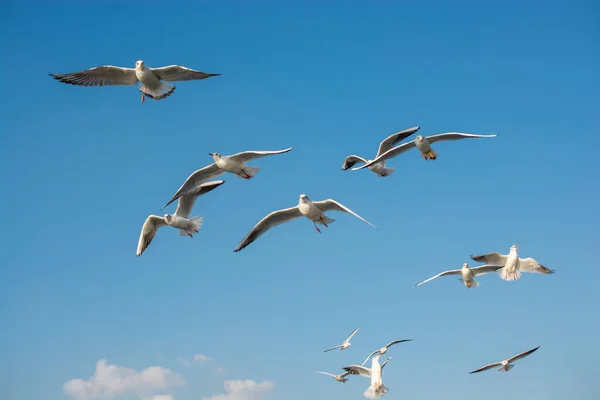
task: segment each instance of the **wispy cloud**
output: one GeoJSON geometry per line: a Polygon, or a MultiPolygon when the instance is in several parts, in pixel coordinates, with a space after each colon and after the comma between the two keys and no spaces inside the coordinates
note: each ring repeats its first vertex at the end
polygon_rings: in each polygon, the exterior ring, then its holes
{"type": "Polygon", "coordinates": [[[96,370],[89,380],[75,379],[70,380],[63,385],[64,392],[78,400],[101,399],[111,399],[119,396],[132,394],[141,399],[164,400],[173,400],[172,396],[153,396],[155,392],[165,390],[173,386],[183,385],[185,381],[182,377],[168,369],[157,366],[153,366],[138,372],[131,368],[108,364],[106,360],[99,360],[96,364],[96,370]]]}
{"type": "Polygon", "coordinates": [[[200,362],[204,362],[211,361],[212,359],[212,358],[207,356],[203,354],[195,354],[193,357],[194,361],[200,362]]]}
{"type": "Polygon", "coordinates": [[[203,398],[202,400],[260,400],[269,392],[273,389],[275,385],[274,382],[268,380],[258,383],[256,381],[247,379],[248,380],[226,380],[224,383],[225,391],[226,393],[203,398]]]}
{"type": "Polygon", "coordinates": [[[150,400],[174,400],[174,397],[171,395],[153,395],[150,400]]]}

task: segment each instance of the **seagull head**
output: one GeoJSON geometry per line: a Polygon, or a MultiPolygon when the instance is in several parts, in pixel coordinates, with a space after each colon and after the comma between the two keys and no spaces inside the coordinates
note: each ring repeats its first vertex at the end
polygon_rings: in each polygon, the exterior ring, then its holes
{"type": "Polygon", "coordinates": [[[519,248],[518,244],[514,244],[511,248],[510,250],[511,252],[515,251],[519,248]]]}
{"type": "Polygon", "coordinates": [[[172,220],[172,215],[168,214],[166,214],[165,213],[164,218],[167,223],[170,223],[172,220]]]}
{"type": "Polygon", "coordinates": [[[463,268],[464,269],[468,269],[468,263],[463,263],[462,269],[463,268]]]}
{"type": "Polygon", "coordinates": [[[212,159],[216,159],[214,160],[221,158],[221,155],[218,153],[209,153],[210,156],[214,158],[212,159]]]}
{"type": "Polygon", "coordinates": [[[421,135],[417,135],[419,136],[416,136],[415,141],[419,143],[423,143],[424,139],[425,138],[421,135]]]}
{"type": "Polygon", "coordinates": [[[139,60],[137,61],[136,62],[136,68],[141,68],[139,69],[143,68],[144,64],[144,61],[140,60],[139,60]]]}
{"type": "Polygon", "coordinates": [[[307,202],[309,200],[307,195],[303,194],[302,194],[299,196],[300,202],[307,202]]]}

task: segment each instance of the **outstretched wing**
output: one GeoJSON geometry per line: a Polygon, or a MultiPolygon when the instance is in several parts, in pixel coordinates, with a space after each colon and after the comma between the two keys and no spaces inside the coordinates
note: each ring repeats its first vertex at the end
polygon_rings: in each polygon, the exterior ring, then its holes
{"type": "Polygon", "coordinates": [[[141,231],[136,252],[136,256],[140,256],[146,249],[149,245],[153,239],[158,229],[163,226],[167,225],[163,218],[155,215],[151,215],[146,218],[141,231]]]}
{"type": "Polygon", "coordinates": [[[281,154],[286,153],[292,150],[292,147],[286,149],[274,151],[246,151],[242,152],[229,156],[229,158],[235,161],[244,163],[253,160],[261,158],[267,156],[281,154]]]}
{"type": "Polygon", "coordinates": [[[357,332],[359,329],[360,328],[356,328],[349,336],[344,342],[344,343],[348,343],[351,339],[357,332]]]}
{"type": "Polygon", "coordinates": [[[315,372],[326,375],[333,377],[335,377],[335,375],[330,373],[320,371],[316,370],[315,371],[315,372]]]}
{"type": "Polygon", "coordinates": [[[519,258],[519,264],[518,269],[522,272],[534,273],[545,274],[553,274],[555,271],[540,264],[536,260],[532,258],[519,258]]]}
{"type": "Polygon", "coordinates": [[[401,340],[396,340],[392,341],[385,346],[387,348],[388,348],[393,345],[399,343],[410,341],[412,341],[412,339],[403,339],[401,340]]]}
{"type": "Polygon", "coordinates": [[[371,370],[372,369],[357,365],[351,365],[349,366],[343,367],[342,369],[348,372],[353,375],[358,375],[369,378],[371,377],[371,370]]]}
{"type": "Polygon", "coordinates": [[[332,199],[328,199],[326,200],[313,202],[312,203],[324,212],[329,211],[339,211],[349,213],[353,215],[364,222],[375,228],[375,226],[371,223],[354,212],[340,203],[332,199]]]}
{"type": "Polygon", "coordinates": [[[497,134],[489,135],[481,135],[465,133],[453,132],[446,132],[448,133],[443,133],[426,137],[427,141],[431,144],[441,141],[452,141],[465,139],[470,138],[492,138],[498,136],[497,134]]]}
{"type": "Polygon", "coordinates": [[[342,347],[342,345],[338,345],[333,347],[332,347],[328,349],[324,350],[324,352],[328,352],[336,349],[342,347]]]}
{"type": "Polygon", "coordinates": [[[492,252],[494,253],[490,253],[482,255],[471,255],[470,257],[475,261],[491,265],[498,265],[503,266],[506,264],[507,256],[501,254],[497,252],[492,252]]]}
{"type": "Polygon", "coordinates": [[[360,163],[367,163],[367,160],[361,157],[354,155],[350,155],[348,156],[347,156],[343,163],[342,168],[344,170],[346,170],[354,166],[355,164],[360,163]]]}
{"type": "Polygon", "coordinates": [[[398,143],[405,139],[419,130],[421,127],[417,126],[396,133],[391,135],[385,139],[381,142],[377,153],[377,157],[381,155],[394,147],[398,143]]]}
{"type": "Polygon", "coordinates": [[[498,363],[489,364],[473,371],[469,372],[469,374],[471,374],[484,371],[487,370],[497,367],[501,366],[503,364],[500,362],[496,362],[498,363]]]}
{"type": "Polygon", "coordinates": [[[414,140],[409,142],[401,144],[393,148],[378,156],[373,160],[359,167],[351,169],[354,170],[358,170],[362,169],[367,168],[372,165],[380,162],[397,156],[417,146],[414,141],[414,140]]]}
{"type": "Polygon", "coordinates": [[[481,266],[470,268],[470,269],[474,276],[477,276],[497,271],[499,269],[503,268],[503,266],[499,265],[485,265],[481,266]]]}
{"type": "Polygon", "coordinates": [[[99,66],[84,71],[64,74],[56,74],[50,73],[49,75],[60,82],[80,86],[120,86],[118,85],[128,86],[135,85],[138,81],[136,76],[135,69],[112,66],[99,66]]]}
{"type": "Polygon", "coordinates": [[[198,197],[207,193],[213,190],[224,183],[224,180],[219,180],[217,181],[207,182],[203,183],[198,186],[192,191],[183,196],[179,197],[178,205],[174,215],[180,216],[185,218],[189,218],[194,205],[198,197]]]}
{"type": "Polygon", "coordinates": [[[512,357],[507,360],[510,363],[516,361],[525,357],[529,355],[538,350],[540,346],[537,346],[537,347],[523,352],[512,357]]]}
{"type": "Polygon", "coordinates": [[[215,76],[218,76],[222,74],[207,73],[176,65],[167,66],[158,68],[151,68],[152,71],[157,78],[163,81],[179,81],[200,80],[215,76]]]}
{"type": "Polygon", "coordinates": [[[461,270],[459,269],[455,270],[448,270],[440,273],[434,276],[420,282],[415,285],[416,286],[418,286],[437,278],[442,276],[449,275],[459,275],[461,274],[461,270]]]}
{"type": "Polygon", "coordinates": [[[363,365],[364,367],[364,365],[371,357],[379,352],[379,349],[374,351],[363,361],[364,362],[360,365],[363,365]]]}
{"type": "Polygon", "coordinates": [[[215,163],[209,165],[193,172],[185,181],[175,194],[161,209],[165,208],[167,206],[182,196],[194,190],[200,184],[209,180],[217,177],[225,173],[225,170],[220,169],[215,163]]]}
{"type": "Polygon", "coordinates": [[[298,207],[297,206],[272,212],[261,220],[247,235],[240,243],[234,251],[234,252],[238,252],[246,247],[271,228],[289,221],[293,219],[301,217],[302,215],[298,207]]]}

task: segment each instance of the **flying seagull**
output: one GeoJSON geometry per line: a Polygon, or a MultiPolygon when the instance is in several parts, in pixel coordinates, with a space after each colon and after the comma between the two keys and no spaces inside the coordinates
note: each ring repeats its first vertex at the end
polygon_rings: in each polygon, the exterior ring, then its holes
{"type": "Polygon", "coordinates": [[[491,369],[496,367],[500,367],[498,371],[506,372],[513,368],[515,364],[510,364],[513,362],[523,358],[529,355],[538,350],[540,346],[536,346],[538,347],[526,351],[516,355],[506,360],[500,362],[489,364],[473,371],[468,373],[471,374],[491,369]]]}
{"type": "Polygon", "coordinates": [[[359,329],[360,328],[356,328],[350,335],[351,336],[347,337],[343,343],[334,347],[332,347],[326,350],[324,350],[324,352],[328,352],[337,348],[340,348],[340,351],[345,349],[351,346],[350,339],[356,334],[359,329]]]}
{"type": "Polygon", "coordinates": [[[554,270],[548,268],[540,264],[534,258],[519,258],[518,255],[517,250],[519,246],[516,244],[511,247],[508,255],[503,255],[497,252],[481,255],[470,255],[473,260],[491,265],[496,265],[502,267],[496,271],[502,279],[508,281],[513,281],[521,278],[521,272],[545,274],[553,274],[554,270]]]}
{"type": "Polygon", "coordinates": [[[485,265],[473,268],[469,268],[467,263],[464,263],[461,269],[449,270],[440,273],[432,277],[418,283],[415,285],[417,286],[421,285],[434,279],[442,276],[451,275],[461,275],[463,276],[458,280],[462,281],[467,288],[474,288],[479,286],[479,284],[474,278],[474,277],[496,271],[502,267],[499,266],[485,265]]]}
{"type": "Polygon", "coordinates": [[[373,351],[365,360],[361,365],[364,365],[373,355],[377,354],[382,355],[386,353],[389,347],[395,344],[410,341],[412,341],[412,339],[404,339],[400,340],[396,340],[392,341],[385,346],[380,349],[373,351]]]}
{"type": "MultiPolygon", "coordinates": [[[[419,130],[419,125],[393,134],[383,140],[380,144],[376,157],[378,157],[394,147],[398,143],[419,130]]],[[[375,173],[379,177],[386,177],[391,175],[395,170],[395,168],[385,168],[385,161],[382,161],[370,166],[369,169],[375,173]]],[[[348,155],[344,161],[341,169],[346,170],[358,163],[367,163],[371,161],[355,155],[348,155]]]]}
{"type": "Polygon", "coordinates": [[[339,211],[349,213],[375,228],[375,226],[351,210],[340,203],[332,199],[312,202],[304,193],[299,196],[299,202],[297,206],[272,212],[262,219],[247,235],[240,243],[233,252],[238,252],[246,247],[271,228],[302,216],[312,220],[316,229],[320,233],[322,232],[317,226],[318,223],[326,227],[335,220],[326,216],[323,212],[330,211],[339,211]]]}
{"type": "Polygon", "coordinates": [[[151,68],[145,65],[144,61],[138,60],[136,64],[135,68],[129,68],[106,65],[92,68],[84,71],[64,74],[57,74],[51,73],[48,75],[61,82],[78,86],[132,86],[141,83],[138,89],[142,93],[141,102],[145,103],[145,96],[158,100],[164,99],[172,94],[176,88],[176,86],[164,82],[200,80],[215,76],[218,76],[222,74],[206,73],[177,65],[173,65],[157,68],[151,68]]]}
{"type": "Polygon", "coordinates": [[[257,159],[268,156],[286,153],[292,150],[291,147],[283,150],[269,151],[246,151],[228,156],[224,156],[218,153],[209,153],[215,162],[192,173],[174,195],[162,208],[164,208],[181,196],[192,190],[199,184],[215,178],[227,172],[232,173],[244,179],[250,179],[258,173],[259,167],[245,165],[244,163],[257,159]]]}
{"type": "Polygon", "coordinates": [[[371,384],[368,389],[363,392],[364,396],[370,399],[375,399],[379,398],[389,391],[389,389],[383,385],[382,378],[382,370],[385,365],[391,358],[389,358],[380,366],[379,360],[382,355],[378,353],[373,359],[371,368],[366,368],[362,366],[354,365],[343,367],[344,370],[354,375],[360,375],[371,379],[371,384]]]}
{"type": "Polygon", "coordinates": [[[351,374],[350,372],[346,372],[342,374],[338,375],[336,375],[329,373],[316,370],[315,371],[315,372],[333,377],[336,381],[344,383],[348,380],[346,377],[347,375],[351,374]]]}
{"type": "Polygon", "coordinates": [[[458,140],[472,138],[490,138],[498,136],[497,134],[489,135],[481,135],[453,132],[449,132],[426,137],[419,135],[412,141],[404,143],[391,149],[362,166],[351,169],[354,170],[358,170],[370,167],[374,164],[397,156],[415,147],[419,150],[421,156],[426,160],[434,160],[437,158],[437,154],[430,145],[439,141],[458,140]]]}
{"type": "Polygon", "coordinates": [[[148,216],[142,228],[138,242],[136,256],[140,256],[147,248],[153,239],[158,229],[164,226],[169,226],[180,229],[179,235],[183,236],[187,235],[193,237],[193,232],[198,232],[202,225],[203,219],[201,216],[189,218],[193,207],[198,197],[207,193],[226,182],[224,180],[215,181],[204,183],[188,194],[179,198],[178,205],[174,215],[166,214],[162,217],[154,215],[148,216]]]}

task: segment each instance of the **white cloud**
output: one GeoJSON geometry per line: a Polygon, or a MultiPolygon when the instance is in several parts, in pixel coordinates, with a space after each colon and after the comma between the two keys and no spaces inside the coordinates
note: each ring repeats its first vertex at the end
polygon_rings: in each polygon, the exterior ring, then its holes
{"type": "MultiPolygon", "coordinates": [[[[90,380],[72,379],[63,385],[64,392],[78,400],[99,399],[111,399],[118,396],[129,394],[133,394],[140,398],[146,398],[152,396],[154,392],[162,391],[170,387],[184,384],[184,379],[170,370],[157,366],[147,368],[139,372],[131,368],[107,364],[107,360],[99,360],[96,364],[96,369],[90,380]]],[[[151,400],[173,400],[172,396],[154,396],[151,400]]]]}
{"type": "Polygon", "coordinates": [[[173,396],[171,395],[153,395],[150,400],[174,400],[173,396]]]}
{"type": "Polygon", "coordinates": [[[260,400],[265,394],[273,389],[275,385],[273,381],[266,380],[260,383],[249,379],[247,380],[228,380],[224,382],[226,394],[221,394],[203,398],[203,400],[260,400]]]}
{"type": "Polygon", "coordinates": [[[178,356],[177,361],[186,366],[189,366],[190,364],[190,362],[186,359],[183,357],[179,357],[178,356]]]}
{"type": "Polygon", "coordinates": [[[194,360],[198,362],[206,362],[211,360],[213,359],[205,355],[201,354],[195,354],[193,357],[194,360]]]}

